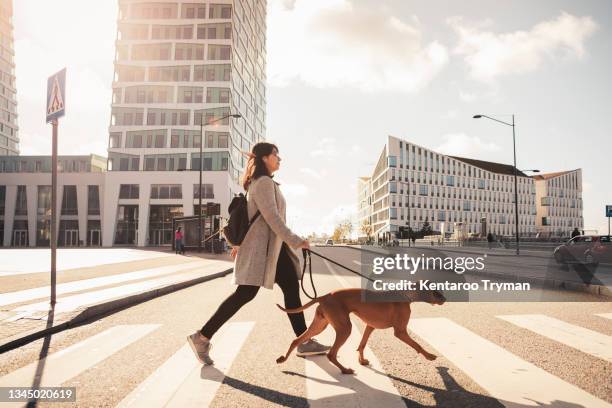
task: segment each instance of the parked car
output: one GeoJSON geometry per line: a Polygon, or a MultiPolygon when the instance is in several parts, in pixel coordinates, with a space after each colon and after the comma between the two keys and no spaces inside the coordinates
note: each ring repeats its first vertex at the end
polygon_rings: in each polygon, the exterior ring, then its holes
{"type": "Polygon", "coordinates": [[[581,235],[573,238],[556,248],[553,253],[555,260],[559,263],[568,263],[597,264],[601,262],[606,263],[612,263],[612,237],[607,235],[581,235]]]}
{"type": "Polygon", "coordinates": [[[333,241],[332,239],[328,239],[326,242],[326,245],[334,245],[333,241]]]}

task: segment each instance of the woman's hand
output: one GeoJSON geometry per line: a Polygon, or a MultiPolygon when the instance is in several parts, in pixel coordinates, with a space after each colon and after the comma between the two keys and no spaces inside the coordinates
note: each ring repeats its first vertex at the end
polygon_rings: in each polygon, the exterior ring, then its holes
{"type": "Polygon", "coordinates": [[[234,260],[236,256],[239,248],[238,246],[233,246],[231,252],[231,256],[234,260]]]}
{"type": "Polygon", "coordinates": [[[308,240],[304,240],[300,245],[298,248],[305,249],[311,250],[310,249],[310,245],[308,240]]]}

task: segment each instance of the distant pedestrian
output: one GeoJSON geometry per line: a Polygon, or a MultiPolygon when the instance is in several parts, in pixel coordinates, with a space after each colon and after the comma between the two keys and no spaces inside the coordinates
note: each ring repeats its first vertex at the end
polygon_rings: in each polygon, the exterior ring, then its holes
{"type": "Polygon", "coordinates": [[[491,249],[493,244],[494,238],[492,233],[490,231],[487,235],[488,248],[491,249]]]}
{"type": "Polygon", "coordinates": [[[183,234],[182,229],[179,225],[175,233],[175,254],[184,254],[184,248],[183,239],[184,235],[183,234]]]}
{"type": "Polygon", "coordinates": [[[580,235],[580,232],[577,227],[575,228],[574,229],[571,234],[571,238],[573,239],[575,237],[580,235]]]}

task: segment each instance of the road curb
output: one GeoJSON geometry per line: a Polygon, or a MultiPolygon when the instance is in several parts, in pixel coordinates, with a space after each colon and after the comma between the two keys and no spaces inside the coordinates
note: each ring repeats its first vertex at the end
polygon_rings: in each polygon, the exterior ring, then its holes
{"type": "MultiPolygon", "coordinates": [[[[552,279],[523,276],[511,274],[504,274],[492,272],[475,272],[471,271],[465,273],[474,276],[483,276],[507,280],[513,280],[531,283],[544,287],[549,288],[563,289],[578,292],[583,292],[606,297],[612,297],[612,290],[605,286],[601,285],[593,285],[584,283],[552,279]]],[[[350,248],[359,251],[364,251],[381,255],[382,253],[371,249],[363,248],[357,248],[353,246],[343,245],[340,247],[350,248]]]]}
{"type": "Polygon", "coordinates": [[[96,317],[150,300],[194,285],[225,276],[233,271],[233,267],[222,271],[181,282],[175,282],[166,286],[155,288],[139,293],[122,298],[96,304],[85,308],[79,313],[71,319],[41,330],[36,330],[26,333],[28,334],[21,333],[0,344],[0,354],[22,346],[26,344],[44,337],[50,334],[54,334],[79,325],[96,317]]]}

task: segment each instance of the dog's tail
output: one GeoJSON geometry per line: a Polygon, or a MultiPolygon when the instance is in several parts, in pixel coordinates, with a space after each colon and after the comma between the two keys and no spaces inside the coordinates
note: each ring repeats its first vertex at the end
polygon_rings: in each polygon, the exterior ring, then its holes
{"type": "Polygon", "coordinates": [[[297,313],[301,312],[318,302],[320,301],[320,298],[316,298],[299,308],[289,309],[284,308],[278,304],[277,303],[278,308],[279,308],[283,311],[290,314],[297,313]]]}

